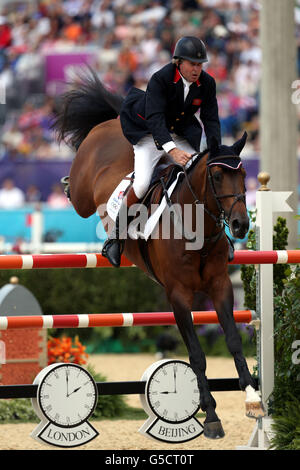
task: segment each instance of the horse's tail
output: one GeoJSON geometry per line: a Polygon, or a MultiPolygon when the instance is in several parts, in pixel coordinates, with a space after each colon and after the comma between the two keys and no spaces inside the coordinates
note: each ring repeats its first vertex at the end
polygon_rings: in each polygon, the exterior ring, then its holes
{"type": "Polygon", "coordinates": [[[88,67],[88,71],[79,75],[79,83],[74,83],[72,89],[61,95],[59,104],[56,111],[52,124],[52,128],[56,131],[58,142],[64,141],[77,150],[80,145],[92,128],[101,123],[116,118],[119,114],[123,99],[121,96],[109,92],[103,85],[93,70],[88,67]]]}

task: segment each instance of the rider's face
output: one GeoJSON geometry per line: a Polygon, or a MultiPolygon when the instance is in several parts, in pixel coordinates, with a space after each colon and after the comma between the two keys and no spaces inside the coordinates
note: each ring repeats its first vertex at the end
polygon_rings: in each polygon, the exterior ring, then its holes
{"type": "Polygon", "coordinates": [[[200,74],[202,70],[202,63],[198,63],[189,61],[190,60],[183,59],[179,67],[180,71],[180,72],[185,79],[190,82],[196,82],[199,78],[200,74]]]}

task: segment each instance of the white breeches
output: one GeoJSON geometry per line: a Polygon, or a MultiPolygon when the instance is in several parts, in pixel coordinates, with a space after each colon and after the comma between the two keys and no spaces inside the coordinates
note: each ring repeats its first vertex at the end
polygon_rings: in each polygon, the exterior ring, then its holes
{"type": "MultiPolygon", "coordinates": [[[[134,168],[135,176],[133,186],[134,192],[139,199],[145,195],[149,187],[152,175],[155,167],[159,160],[165,152],[162,150],[158,150],[154,142],[152,135],[147,135],[140,140],[137,144],[133,146],[134,150],[134,168]]],[[[172,134],[171,135],[173,140],[177,148],[193,154],[195,151],[187,141],[182,137],[172,134]]]]}

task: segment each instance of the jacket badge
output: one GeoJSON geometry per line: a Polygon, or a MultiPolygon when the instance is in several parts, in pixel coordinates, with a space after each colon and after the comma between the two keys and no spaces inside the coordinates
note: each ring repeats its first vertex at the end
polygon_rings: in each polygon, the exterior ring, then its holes
{"type": "Polygon", "coordinates": [[[200,99],[195,99],[192,101],[192,105],[199,106],[201,105],[202,100],[200,99]]]}

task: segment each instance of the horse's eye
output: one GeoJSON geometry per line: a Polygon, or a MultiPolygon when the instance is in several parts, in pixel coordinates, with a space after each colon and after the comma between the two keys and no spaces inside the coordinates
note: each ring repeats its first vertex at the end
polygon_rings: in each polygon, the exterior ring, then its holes
{"type": "Polygon", "coordinates": [[[220,172],[215,172],[213,176],[213,178],[216,183],[220,183],[222,180],[222,173],[220,172]]]}

